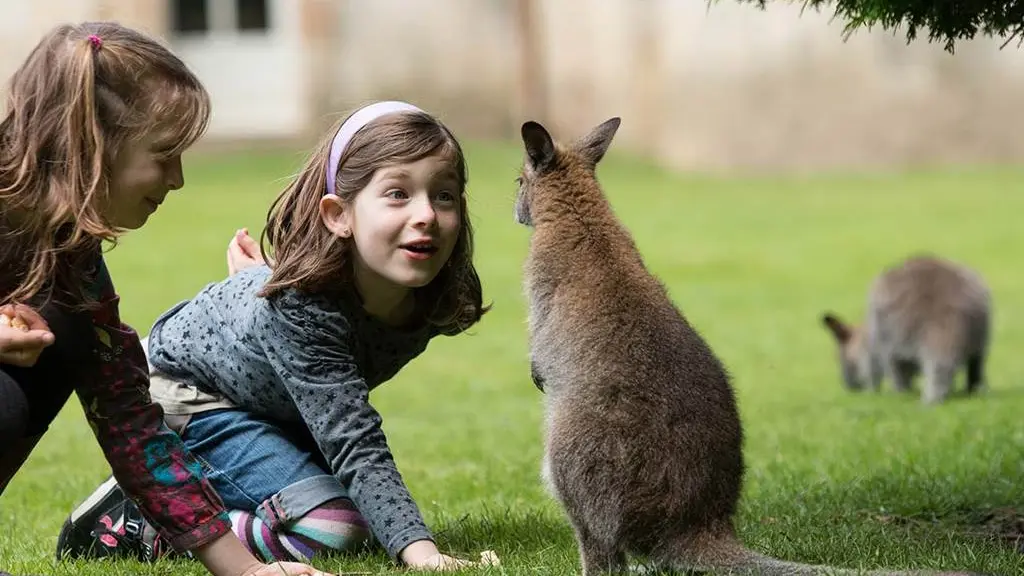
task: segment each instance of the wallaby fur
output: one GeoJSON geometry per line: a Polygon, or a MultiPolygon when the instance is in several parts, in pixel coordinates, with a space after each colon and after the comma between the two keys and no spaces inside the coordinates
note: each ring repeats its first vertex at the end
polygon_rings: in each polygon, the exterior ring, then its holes
{"type": "Polygon", "coordinates": [[[990,291],[980,275],[964,266],[930,254],[913,255],[902,262],[883,271],[874,281],[869,291],[866,316],[861,326],[848,325],[832,312],[823,313],[822,321],[835,338],[843,382],[851,390],[870,388],[877,391],[884,376],[888,376],[897,391],[911,391],[914,377],[923,373],[922,401],[929,404],[944,402],[952,391],[956,373],[961,366],[965,367],[966,390],[969,395],[984,386],[984,369],[990,337],[991,309],[990,291]]]}
{"type": "MultiPolygon", "coordinates": [[[[550,490],[563,507],[575,531],[584,576],[626,570],[627,555],[641,557],[658,570],[717,569],[727,573],[777,575],[859,573],[777,560],[747,549],[737,538],[733,524],[744,472],[742,427],[728,373],[705,341],[670,301],[663,285],[646,268],[628,231],[618,222],[595,177],[596,166],[608,148],[620,122],[614,117],[571,145],[554,142],[544,127],[532,121],[522,126],[525,155],[515,207],[515,220],[533,229],[524,273],[529,309],[531,376],[546,398],[546,431],[543,473],[550,490]]],[[[912,574],[883,571],[875,574],[912,574]]]]}

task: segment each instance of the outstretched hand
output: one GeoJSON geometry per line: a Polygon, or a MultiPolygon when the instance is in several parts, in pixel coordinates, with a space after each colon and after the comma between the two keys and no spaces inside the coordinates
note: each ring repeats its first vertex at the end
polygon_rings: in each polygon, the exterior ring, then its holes
{"type": "Polygon", "coordinates": [[[44,319],[33,309],[23,304],[0,306],[0,362],[21,367],[30,367],[35,364],[43,350],[54,342],[55,338],[44,319]]]}
{"type": "Polygon", "coordinates": [[[257,566],[251,571],[248,572],[243,576],[334,576],[305,564],[294,562],[275,562],[271,564],[264,564],[257,566]]]}
{"type": "Polygon", "coordinates": [[[321,571],[305,564],[293,562],[275,562],[272,564],[262,565],[251,572],[247,572],[245,576],[355,576],[370,576],[372,572],[343,572],[335,574],[321,571]]]}
{"type": "Polygon", "coordinates": [[[480,561],[473,561],[457,558],[439,553],[428,557],[422,560],[416,567],[419,569],[443,571],[453,570],[457,570],[462,568],[480,566],[500,566],[500,561],[494,552],[489,549],[480,553],[480,561]]]}
{"type": "Polygon", "coordinates": [[[412,543],[400,552],[400,557],[407,566],[419,570],[442,571],[454,570],[481,565],[498,566],[500,562],[494,552],[489,550],[481,553],[479,562],[456,558],[439,552],[432,540],[420,540],[412,543]]]}
{"type": "Polygon", "coordinates": [[[227,254],[227,260],[229,275],[233,275],[239,271],[250,267],[264,263],[260,250],[259,244],[249,235],[247,229],[244,228],[237,231],[228,245],[227,254]]]}

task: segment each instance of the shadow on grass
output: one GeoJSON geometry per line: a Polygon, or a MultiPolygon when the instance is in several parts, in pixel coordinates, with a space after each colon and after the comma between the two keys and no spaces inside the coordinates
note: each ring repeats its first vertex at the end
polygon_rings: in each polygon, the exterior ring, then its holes
{"type": "Polygon", "coordinates": [[[790,561],[874,569],[889,568],[947,570],[973,570],[978,573],[1024,575],[1024,557],[1020,553],[1024,523],[1024,503],[1017,478],[1021,457],[1011,448],[988,460],[960,459],[960,454],[950,455],[957,460],[947,466],[933,453],[905,459],[894,458],[890,469],[875,463],[859,474],[849,468],[841,469],[842,480],[815,472],[786,470],[784,465],[760,468],[756,498],[744,498],[737,521],[743,542],[763,553],[790,561]]]}
{"type": "Polygon", "coordinates": [[[915,530],[930,528],[942,530],[952,530],[965,536],[999,544],[1024,555],[1024,507],[1005,506],[985,507],[963,507],[944,511],[923,510],[910,514],[866,513],[871,520],[879,523],[909,526],[915,530]]]}
{"type": "Polygon", "coordinates": [[[996,482],[1001,470],[990,469],[985,471],[979,470],[972,476],[909,484],[898,474],[873,476],[857,483],[856,493],[847,495],[856,506],[858,516],[865,522],[899,527],[913,533],[946,533],[965,540],[981,541],[1005,549],[1024,554],[1024,504],[1014,482],[996,482]],[[879,501],[881,494],[888,500],[882,508],[869,508],[866,504],[879,501]]]}

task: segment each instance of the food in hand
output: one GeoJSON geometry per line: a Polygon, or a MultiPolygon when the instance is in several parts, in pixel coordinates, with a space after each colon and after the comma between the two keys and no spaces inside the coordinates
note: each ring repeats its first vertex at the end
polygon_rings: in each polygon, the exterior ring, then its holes
{"type": "Polygon", "coordinates": [[[9,326],[16,329],[27,332],[29,328],[28,324],[18,316],[11,317],[4,314],[0,314],[0,326],[9,326]]]}

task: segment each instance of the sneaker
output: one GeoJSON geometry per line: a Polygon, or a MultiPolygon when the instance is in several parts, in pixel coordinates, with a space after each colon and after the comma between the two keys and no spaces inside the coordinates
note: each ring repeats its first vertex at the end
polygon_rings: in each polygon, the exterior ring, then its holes
{"type": "Polygon", "coordinates": [[[165,547],[157,533],[145,520],[138,508],[124,493],[112,475],[102,484],[81,504],[75,509],[64,523],[58,538],[56,553],[58,561],[65,558],[81,558],[128,557],[150,562],[166,554],[165,547]]]}

